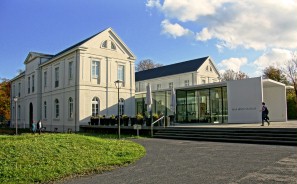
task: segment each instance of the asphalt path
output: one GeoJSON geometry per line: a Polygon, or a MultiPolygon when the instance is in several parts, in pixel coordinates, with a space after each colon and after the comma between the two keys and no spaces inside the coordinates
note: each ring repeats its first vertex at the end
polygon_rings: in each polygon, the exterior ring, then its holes
{"type": "Polygon", "coordinates": [[[134,164],[101,174],[94,175],[75,178],[66,181],[58,182],[65,184],[89,184],[93,183],[104,184],[191,184],[195,183],[200,184],[237,184],[262,183],[266,184],[281,183],[297,183],[297,147],[266,145],[229,143],[189,141],[179,140],[153,139],[146,138],[132,140],[146,147],[147,152],[146,156],[141,159],[134,164]]]}

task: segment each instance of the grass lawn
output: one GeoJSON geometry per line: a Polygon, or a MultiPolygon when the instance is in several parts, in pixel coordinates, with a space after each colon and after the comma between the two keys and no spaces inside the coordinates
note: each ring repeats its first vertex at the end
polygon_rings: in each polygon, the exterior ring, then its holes
{"type": "Polygon", "coordinates": [[[22,183],[45,182],[56,180],[67,177],[77,175],[82,175],[92,173],[99,173],[110,170],[118,166],[126,165],[134,162],[145,155],[145,151],[144,147],[131,141],[125,140],[120,140],[112,139],[117,136],[110,137],[110,135],[100,136],[76,134],[43,134],[41,135],[23,134],[19,136],[0,135],[0,183],[22,183]]]}

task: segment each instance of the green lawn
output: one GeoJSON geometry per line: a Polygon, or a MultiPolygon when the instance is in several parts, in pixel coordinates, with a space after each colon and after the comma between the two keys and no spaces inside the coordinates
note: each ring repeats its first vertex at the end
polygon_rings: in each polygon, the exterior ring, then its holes
{"type": "Polygon", "coordinates": [[[0,135],[0,183],[23,183],[46,182],[55,180],[70,176],[88,174],[93,172],[98,173],[112,169],[116,167],[132,163],[139,159],[145,155],[145,151],[144,147],[131,141],[125,140],[119,140],[108,138],[110,135],[100,137],[91,135],[71,134],[44,134],[40,135],[25,134],[18,136],[12,136],[0,135]]]}

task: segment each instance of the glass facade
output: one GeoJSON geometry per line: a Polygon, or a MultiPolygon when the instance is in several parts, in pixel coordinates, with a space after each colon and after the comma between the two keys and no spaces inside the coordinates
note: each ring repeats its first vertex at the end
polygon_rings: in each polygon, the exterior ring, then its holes
{"type": "MultiPolygon", "coordinates": [[[[228,123],[228,110],[227,87],[225,86],[222,87],[218,87],[202,89],[180,89],[176,90],[176,111],[175,116],[178,123],[228,123]]],[[[166,116],[169,116],[174,114],[171,107],[171,91],[157,91],[152,93],[153,98],[152,113],[163,114],[166,116]]],[[[139,113],[148,116],[147,112],[147,108],[145,104],[146,93],[140,93],[136,95],[136,114],[139,113]]]]}

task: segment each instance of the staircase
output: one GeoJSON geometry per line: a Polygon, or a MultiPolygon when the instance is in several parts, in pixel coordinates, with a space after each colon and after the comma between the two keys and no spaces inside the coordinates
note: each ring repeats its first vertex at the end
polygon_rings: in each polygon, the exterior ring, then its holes
{"type": "Polygon", "coordinates": [[[236,128],[204,128],[182,127],[169,127],[164,129],[158,130],[154,132],[154,138],[175,139],[191,140],[204,141],[224,142],[247,143],[261,144],[282,145],[297,146],[297,128],[236,128]]]}

